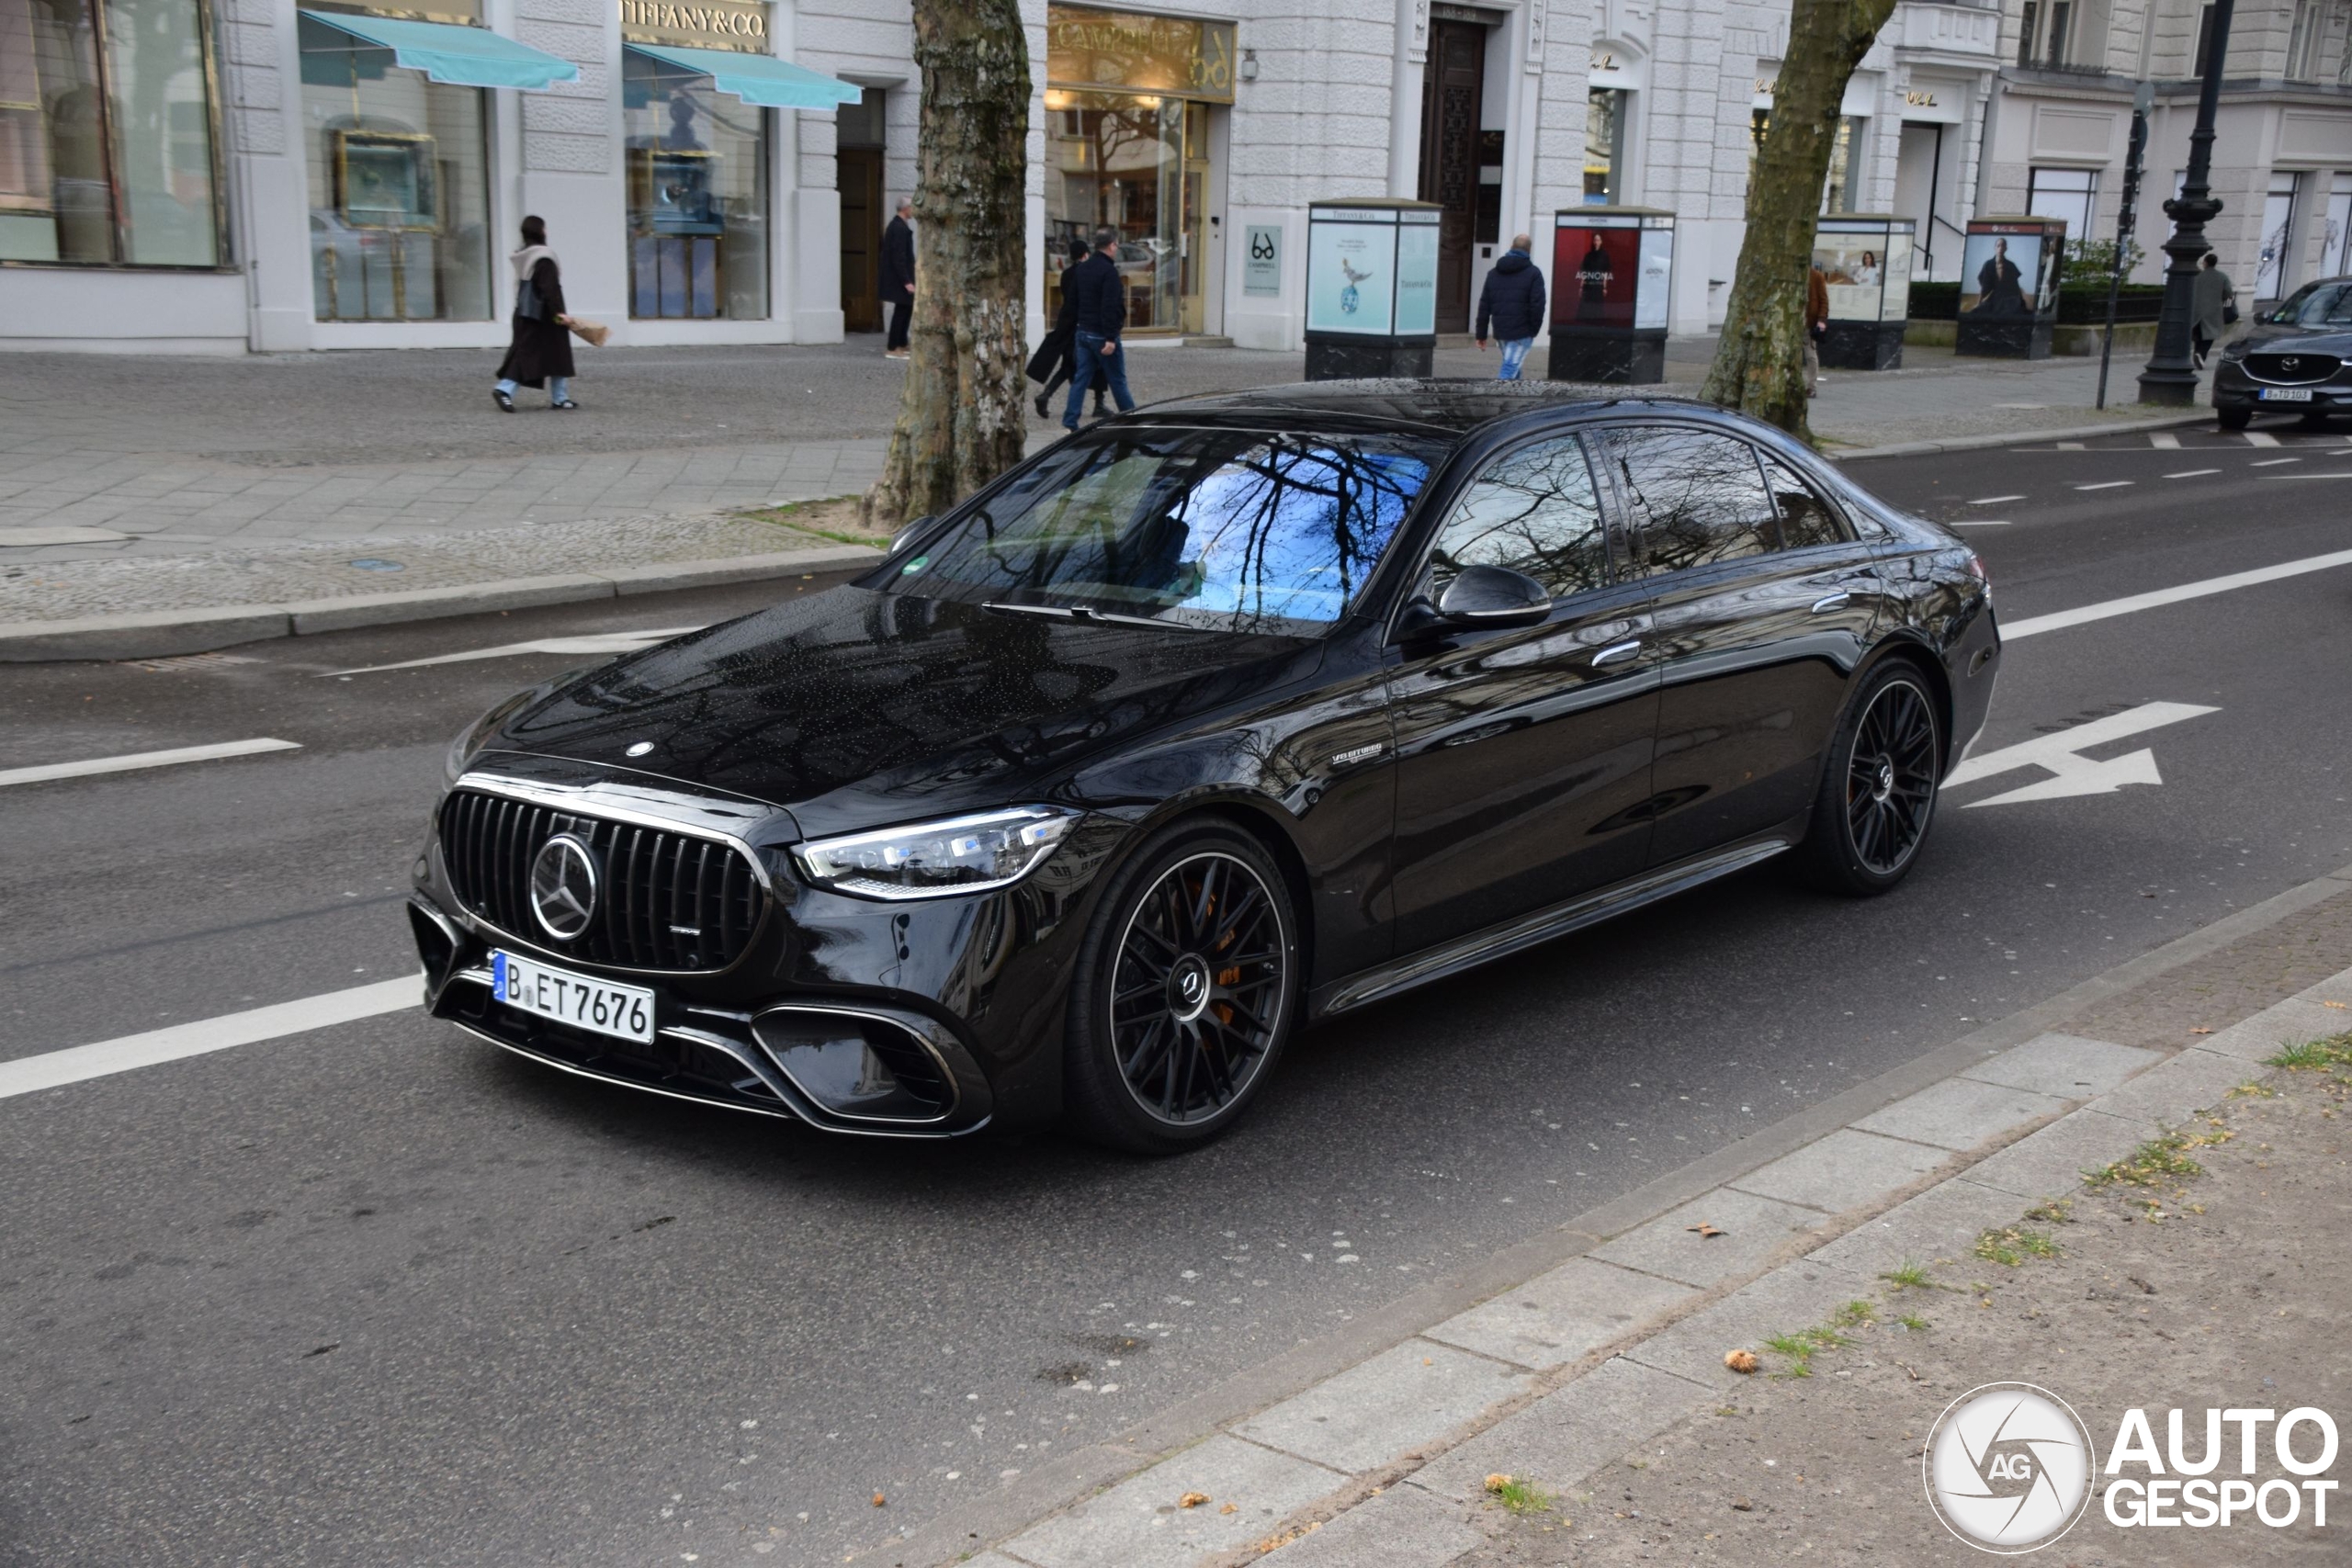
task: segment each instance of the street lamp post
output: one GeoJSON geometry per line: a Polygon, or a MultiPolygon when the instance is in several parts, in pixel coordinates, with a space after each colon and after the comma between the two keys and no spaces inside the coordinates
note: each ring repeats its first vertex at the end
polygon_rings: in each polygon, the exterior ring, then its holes
{"type": "Polygon", "coordinates": [[[2226,54],[2234,0],[2212,0],[2211,30],[2187,169],[2180,195],[2163,205],[2176,227],[2163,248],[2170,258],[2154,351],[2139,378],[2141,402],[2187,407],[2195,401],[2198,382],[2193,355],[2193,293],[2199,263],[2208,247],[2203,230],[2223,205],[2210,195],[2209,174],[2220,83],[2226,54]]]}

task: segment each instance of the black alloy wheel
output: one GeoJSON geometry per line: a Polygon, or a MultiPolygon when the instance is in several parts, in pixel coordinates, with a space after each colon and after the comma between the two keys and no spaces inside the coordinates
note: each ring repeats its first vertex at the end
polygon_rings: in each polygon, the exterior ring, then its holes
{"type": "Polygon", "coordinates": [[[1208,1141],[1238,1119],[1280,1054],[1296,1006],[1296,955],[1292,910],[1285,881],[1257,842],[1218,822],[1207,820],[1166,830],[1140,850],[1099,906],[1071,997],[1069,1100],[1076,1128],[1095,1141],[1138,1152],[1172,1152],[1208,1141]]]}
{"type": "Polygon", "coordinates": [[[1914,666],[1900,659],[1882,662],[1865,676],[1831,744],[1804,848],[1804,867],[1814,882],[1831,891],[1865,896],[1884,892],[1900,881],[1913,863],[1932,821],[1942,771],[1944,751],[1939,705],[1914,666]]]}

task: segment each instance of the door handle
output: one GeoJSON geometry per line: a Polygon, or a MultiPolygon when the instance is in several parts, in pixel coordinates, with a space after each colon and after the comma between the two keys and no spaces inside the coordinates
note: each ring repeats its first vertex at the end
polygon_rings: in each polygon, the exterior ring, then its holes
{"type": "Polygon", "coordinates": [[[1602,649],[1593,654],[1590,661],[1593,668],[1600,668],[1636,657],[1644,645],[1638,638],[1617,643],[1602,649]]]}
{"type": "Polygon", "coordinates": [[[1851,593],[1843,590],[1818,598],[1811,606],[1811,613],[1816,615],[1827,614],[1846,607],[1851,601],[1851,593]]]}

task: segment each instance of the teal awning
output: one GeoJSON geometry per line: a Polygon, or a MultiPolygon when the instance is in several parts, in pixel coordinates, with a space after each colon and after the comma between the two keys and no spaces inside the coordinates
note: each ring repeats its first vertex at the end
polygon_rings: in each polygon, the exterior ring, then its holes
{"type": "Polygon", "coordinates": [[[718,89],[754,106],[831,112],[841,105],[860,102],[862,88],[775,57],[741,52],[627,42],[626,49],[688,73],[711,77],[718,89]]]}
{"type": "Polygon", "coordinates": [[[556,82],[578,80],[579,66],[481,28],[306,9],[300,16],[376,46],[392,51],[400,66],[423,72],[434,81],[464,86],[544,90],[556,82]]]}

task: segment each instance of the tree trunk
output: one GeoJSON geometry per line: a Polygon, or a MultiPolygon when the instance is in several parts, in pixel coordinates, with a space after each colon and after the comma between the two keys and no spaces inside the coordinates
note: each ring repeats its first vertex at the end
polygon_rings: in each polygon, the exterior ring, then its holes
{"type": "Polygon", "coordinates": [[[1794,0],[1787,47],[1775,88],[1770,128],[1758,156],[1747,201],[1747,227],[1719,345],[1702,393],[1707,400],[1754,415],[1810,441],[1804,375],[1806,292],[1816,224],[1847,83],[1894,8],[1894,0],[1794,0]]]}
{"type": "Polygon", "coordinates": [[[865,520],[876,532],[944,511],[1021,459],[1026,433],[1023,405],[1027,140],[1031,90],[1028,47],[1017,0],[913,0],[914,57],[922,81],[915,214],[916,276],[905,384],[883,475],[865,500],[865,520]]]}

